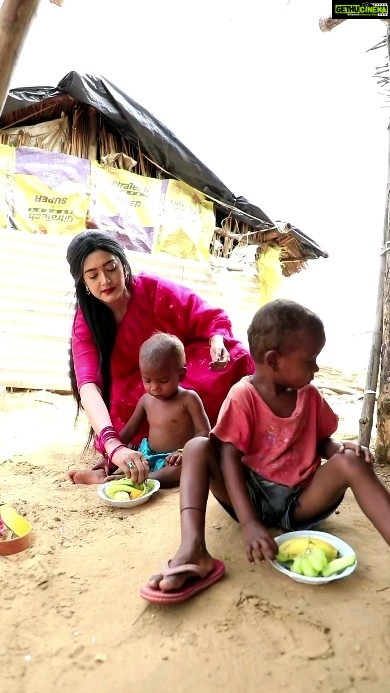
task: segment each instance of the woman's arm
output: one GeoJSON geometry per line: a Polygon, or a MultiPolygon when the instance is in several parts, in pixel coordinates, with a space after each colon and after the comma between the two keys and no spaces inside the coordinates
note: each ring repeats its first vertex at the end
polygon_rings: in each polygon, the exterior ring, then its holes
{"type": "MultiPolygon", "coordinates": [[[[88,418],[90,424],[97,435],[98,435],[103,428],[112,425],[111,419],[107,408],[102,398],[100,388],[93,382],[84,384],[80,388],[81,404],[88,418]]],[[[119,435],[118,437],[117,443],[119,440],[119,435]]]]}
{"type": "Polygon", "coordinates": [[[185,346],[196,340],[208,340],[210,345],[210,369],[215,370],[223,370],[230,361],[229,346],[236,342],[233,337],[231,321],[224,310],[211,306],[198,295],[188,288],[164,279],[159,279],[155,291],[155,314],[161,323],[157,326],[161,331],[174,332],[183,342],[185,346]],[[174,318],[175,324],[171,324],[174,318]]]}
{"type": "Polygon", "coordinates": [[[150,283],[149,293],[154,296],[154,313],[158,323],[157,328],[162,331],[169,332],[175,328],[174,333],[182,340],[185,345],[194,340],[209,340],[218,334],[223,340],[234,340],[231,322],[224,310],[211,306],[192,290],[168,280],[160,278],[157,281],[149,276],[141,275],[140,278],[146,289],[150,283]]]}
{"type": "MultiPolygon", "coordinates": [[[[108,456],[112,455],[112,463],[120,469],[127,477],[132,479],[136,483],[141,483],[148,477],[149,469],[148,464],[143,455],[124,446],[121,441],[119,437],[108,440],[105,444],[105,451],[108,456]],[[135,465],[130,469],[129,464],[135,465]],[[113,451],[118,448],[116,452],[113,451]]],[[[101,396],[99,388],[93,383],[88,383],[80,386],[81,403],[91,425],[98,436],[104,428],[112,425],[111,419],[106,406],[101,396]]]]}

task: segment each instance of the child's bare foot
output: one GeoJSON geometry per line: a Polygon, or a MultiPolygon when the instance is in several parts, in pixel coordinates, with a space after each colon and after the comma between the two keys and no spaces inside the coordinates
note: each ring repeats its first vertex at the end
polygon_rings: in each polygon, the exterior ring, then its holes
{"type": "Polygon", "coordinates": [[[100,484],[104,482],[106,477],[105,471],[102,469],[97,470],[69,470],[68,475],[70,480],[75,484],[100,484]]]}
{"type": "MultiPolygon", "coordinates": [[[[214,564],[214,560],[205,548],[201,551],[186,551],[179,549],[176,555],[169,563],[169,568],[190,564],[194,564],[200,567],[206,575],[213,570],[214,564]]],[[[153,575],[148,582],[148,586],[153,589],[159,589],[164,592],[166,592],[180,589],[187,579],[194,579],[194,574],[189,571],[188,573],[184,572],[179,574],[165,577],[161,574],[153,575]]]]}

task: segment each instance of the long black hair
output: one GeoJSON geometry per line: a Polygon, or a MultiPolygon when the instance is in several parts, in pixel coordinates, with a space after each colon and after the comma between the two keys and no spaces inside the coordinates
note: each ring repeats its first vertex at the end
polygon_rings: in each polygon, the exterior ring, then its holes
{"type": "MultiPolygon", "coordinates": [[[[117,331],[117,325],[113,313],[108,306],[88,292],[83,277],[85,259],[93,252],[101,250],[111,253],[119,259],[124,270],[126,286],[130,290],[133,279],[131,269],[123,247],[110,233],[96,230],[87,230],[74,237],[68,247],[66,257],[70,267],[70,271],[75,283],[76,302],[75,307],[75,316],[79,306],[92,335],[99,355],[100,369],[102,384],[102,397],[108,409],[110,405],[111,373],[110,364],[111,356],[117,331]]],[[[77,420],[81,407],[81,399],[77,384],[72,351],[70,347],[69,354],[69,372],[72,392],[77,404],[77,420]]],[[[91,441],[93,434],[91,429],[87,444],[91,441]]]]}

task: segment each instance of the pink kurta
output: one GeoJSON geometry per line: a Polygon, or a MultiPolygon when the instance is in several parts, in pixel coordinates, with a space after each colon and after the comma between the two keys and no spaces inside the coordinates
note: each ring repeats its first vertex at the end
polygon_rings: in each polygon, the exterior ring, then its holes
{"type": "MultiPolygon", "coordinates": [[[[229,318],[221,309],[213,308],[190,290],[167,280],[145,274],[141,274],[134,278],[128,310],[119,326],[111,360],[111,394],[110,413],[114,427],[120,431],[132,414],[139,399],[144,392],[138,365],[138,355],[141,344],[156,331],[168,332],[177,336],[185,345],[187,372],[186,379],[180,384],[199,393],[211,423],[215,424],[221,405],[232,385],[254,370],[253,362],[248,352],[240,342],[234,339],[229,318]],[[213,371],[209,369],[210,357],[209,338],[216,334],[222,335],[231,358],[230,362],[223,371],[213,371]]],[[[91,333],[79,308],[74,323],[72,335],[72,349],[78,388],[87,383],[94,383],[101,387],[98,356],[91,333]]],[[[147,427],[142,427],[133,442],[138,443],[143,436],[147,435],[147,427]]]]}

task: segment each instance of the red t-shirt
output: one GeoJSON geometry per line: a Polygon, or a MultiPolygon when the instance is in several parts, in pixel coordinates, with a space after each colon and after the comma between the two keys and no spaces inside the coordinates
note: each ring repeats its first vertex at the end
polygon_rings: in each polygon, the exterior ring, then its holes
{"type": "Polygon", "coordinates": [[[309,384],[298,391],[295,409],[290,417],[282,418],[274,414],[251,383],[250,376],[243,378],[232,387],[220,411],[217,422],[211,433],[222,442],[229,442],[243,453],[242,463],[267,480],[288,486],[307,486],[316,470],[321,465],[321,458],[318,452],[318,443],[329,437],[337,430],[338,418],[319,392],[313,385],[309,384]]]}

